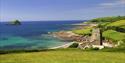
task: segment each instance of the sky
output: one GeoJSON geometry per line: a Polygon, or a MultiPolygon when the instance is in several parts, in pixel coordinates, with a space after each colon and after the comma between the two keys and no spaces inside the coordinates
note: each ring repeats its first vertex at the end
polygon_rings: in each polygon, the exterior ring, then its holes
{"type": "Polygon", "coordinates": [[[113,16],[125,15],[125,0],[0,0],[0,21],[8,21],[18,19],[24,21],[29,21],[33,20],[31,21],[46,20],[86,20],[96,18],[98,17],[113,16]]]}

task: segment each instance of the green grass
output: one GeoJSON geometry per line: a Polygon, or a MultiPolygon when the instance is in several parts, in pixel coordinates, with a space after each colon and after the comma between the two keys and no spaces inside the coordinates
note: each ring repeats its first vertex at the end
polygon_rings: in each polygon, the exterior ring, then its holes
{"type": "Polygon", "coordinates": [[[107,26],[125,26],[125,20],[119,20],[121,21],[117,21],[110,24],[107,26]]]}
{"type": "Polygon", "coordinates": [[[108,31],[104,31],[102,35],[104,35],[102,36],[108,39],[116,40],[117,41],[121,40],[125,40],[125,33],[118,32],[113,30],[106,30],[108,31]]]}
{"type": "Polygon", "coordinates": [[[110,17],[106,17],[96,18],[88,21],[91,22],[103,23],[106,22],[113,22],[121,20],[125,20],[125,16],[114,16],[110,17]]]}
{"type": "Polygon", "coordinates": [[[60,50],[45,51],[40,52],[24,53],[20,53],[6,54],[0,55],[0,63],[125,63],[125,53],[119,52],[108,52],[92,51],[85,51],[78,49],[58,49],[60,50]]]}
{"type": "Polygon", "coordinates": [[[125,26],[121,26],[121,28],[125,29],[125,26]]]}
{"type": "Polygon", "coordinates": [[[91,33],[92,28],[86,28],[86,29],[74,30],[73,29],[73,33],[75,33],[81,35],[90,35],[91,33]]]}

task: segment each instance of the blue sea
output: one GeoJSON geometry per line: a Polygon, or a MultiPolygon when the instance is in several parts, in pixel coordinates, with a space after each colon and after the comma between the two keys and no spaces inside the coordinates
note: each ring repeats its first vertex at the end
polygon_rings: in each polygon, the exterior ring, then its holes
{"type": "Polygon", "coordinates": [[[0,50],[27,50],[38,49],[42,49],[49,48],[61,45],[68,43],[67,41],[63,41],[58,39],[54,37],[50,34],[47,33],[50,32],[55,32],[63,30],[70,30],[76,26],[74,26],[70,24],[81,23],[84,21],[70,21],[66,20],[68,21],[30,21],[24,22],[26,21],[21,22],[21,25],[8,25],[7,26],[8,22],[0,22],[0,50]]]}

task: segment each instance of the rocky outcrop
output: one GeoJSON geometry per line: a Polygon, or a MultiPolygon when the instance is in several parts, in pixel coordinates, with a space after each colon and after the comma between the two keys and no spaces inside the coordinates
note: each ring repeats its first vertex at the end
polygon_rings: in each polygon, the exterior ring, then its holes
{"type": "Polygon", "coordinates": [[[15,21],[11,21],[10,24],[13,25],[21,25],[21,22],[18,20],[13,20],[15,21]]]}
{"type": "Polygon", "coordinates": [[[70,31],[62,31],[58,32],[54,32],[52,33],[54,37],[56,37],[62,40],[73,41],[77,38],[75,37],[80,37],[80,36],[70,31]]]}
{"type": "Polygon", "coordinates": [[[54,37],[56,37],[62,40],[68,41],[72,41],[81,42],[79,43],[84,42],[88,42],[90,38],[88,36],[84,36],[76,34],[71,31],[61,31],[59,32],[54,32],[52,33],[54,37]]]}
{"type": "Polygon", "coordinates": [[[103,49],[105,47],[116,47],[114,45],[106,41],[102,41],[102,37],[101,39],[102,35],[101,37],[101,32],[99,28],[94,28],[92,31],[92,35],[90,36],[84,36],[76,34],[71,31],[64,31],[56,32],[52,33],[54,37],[56,37],[62,40],[71,41],[71,42],[74,41],[78,43],[79,43],[79,44],[78,48],[83,49],[90,48],[94,48],[103,49]]]}

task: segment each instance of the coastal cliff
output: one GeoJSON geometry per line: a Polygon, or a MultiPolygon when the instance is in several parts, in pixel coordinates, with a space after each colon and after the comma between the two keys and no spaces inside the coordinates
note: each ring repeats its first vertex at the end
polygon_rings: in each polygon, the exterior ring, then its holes
{"type": "Polygon", "coordinates": [[[120,44],[124,43],[125,41],[124,42],[125,38],[125,33],[124,29],[125,30],[124,26],[125,20],[122,19],[125,19],[124,16],[119,17],[119,16],[117,17],[107,17],[94,19],[87,21],[89,22],[82,23],[79,25],[85,25],[87,26],[83,26],[81,29],[81,27],[77,29],[70,31],[65,31],[55,32],[52,34],[56,37],[57,37],[62,40],[73,41],[77,42],[79,43],[79,47],[82,49],[87,48],[85,47],[90,48],[96,48],[94,47],[101,49],[105,47],[109,47],[112,48],[120,46],[120,44]],[[119,36],[119,38],[114,38],[117,36],[119,36]],[[107,24],[107,20],[109,21],[107,24]],[[114,31],[109,31],[112,30],[114,31]],[[100,20],[101,19],[103,20],[100,20]],[[121,24],[118,24],[119,23],[121,24]]]}

